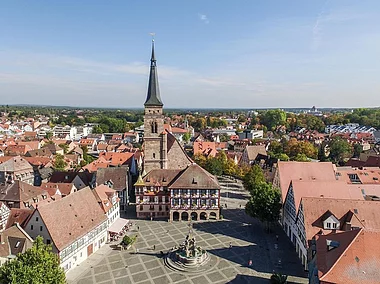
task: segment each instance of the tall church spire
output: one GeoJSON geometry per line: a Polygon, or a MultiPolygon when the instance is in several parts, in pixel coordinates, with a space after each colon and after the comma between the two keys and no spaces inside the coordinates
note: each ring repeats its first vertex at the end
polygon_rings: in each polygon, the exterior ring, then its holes
{"type": "Polygon", "coordinates": [[[154,49],[154,39],[152,39],[152,52],[151,59],[150,72],[149,79],[147,97],[144,106],[155,106],[162,107],[163,105],[160,95],[159,87],[158,82],[157,69],[155,56],[154,49]]]}

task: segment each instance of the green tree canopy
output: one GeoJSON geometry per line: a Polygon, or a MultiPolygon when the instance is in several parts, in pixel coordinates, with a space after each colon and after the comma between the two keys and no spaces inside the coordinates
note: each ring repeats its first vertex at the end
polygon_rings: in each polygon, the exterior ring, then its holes
{"type": "Polygon", "coordinates": [[[281,204],[281,193],[277,188],[273,188],[271,184],[264,182],[255,185],[254,190],[250,192],[251,196],[245,208],[246,213],[250,216],[257,218],[261,221],[270,223],[274,222],[278,220],[280,216],[281,204]]]}
{"type": "Polygon", "coordinates": [[[246,190],[250,191],[248,192],[253,192],[258,185],[266,181],[265,178],[263,171],[258,165],[253,165],[243,178],[243,184],[246,190]]]}
{"type": "Polygon", "coordinates": [[[61,171],[65,170],[65,169],[67,165],[66,161],[64,160],[64,156],[60,154],[57,154],[55,157],[53,164],[53,166],[56,170],[61,171]]]}
{"type": "Polygon", "coordinates": [[[330,152],[329,157],[336,163],[341,163],[345,160],[344,159],[352,157],[353,153],[353,147],[345,140],[339,137],[335,137],[330,141],[329,146],[329,150],[330,152]]]}
{"type": "Polygon", "coordinates": [[[190,132],[186,132],[183,136],[183,139],[187,144],[190,140],[191,136],[190,132]]]}
{"type": "Polygon", "coordinates": [[[65,274],[63,270],[59,265],[60,264],[59,257],[53,253],[51,245],[44,245],[42,237],[37,237],[32,247],[24,253],[17,256],[17,258],[6,263],[0,267],[0,283],[19,284],[61,284],[66,283],[65,274]]]}
{"type": "Polygon", "coordinates": [[[276,110],[269,110],[263,113],[260,118],[261,123],[266,126],[269,130],[273,130],[277,128],[276,127],[281,125],[285,125],[286,121],[286,112],[282,110],[278,109],[276,110]]]}

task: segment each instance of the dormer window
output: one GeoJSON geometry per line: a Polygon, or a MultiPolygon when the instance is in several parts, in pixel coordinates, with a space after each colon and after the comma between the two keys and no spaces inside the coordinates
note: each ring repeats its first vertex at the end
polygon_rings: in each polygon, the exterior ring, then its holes
{"type": "Polygon", "coordinates": [[[340,221],[330,212],[328,212],[327,219],[326,217],[323,221],[323,228],[329,230],[335,229],[339,229],[340,227],[340,221]]]}

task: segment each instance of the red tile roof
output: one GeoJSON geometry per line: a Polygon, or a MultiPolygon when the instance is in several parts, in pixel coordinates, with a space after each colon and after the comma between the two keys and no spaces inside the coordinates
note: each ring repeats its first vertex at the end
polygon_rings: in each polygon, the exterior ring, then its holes
{"type": "Polygon", "coordinates": [[[349,185],[344,182],[334,181],[306,181],[292,180],[291,183],[294,195],[294,199],[297,213],[302,197],[310,197],[333,198],[345,199],[360,200],[364,200],[363,194],[357,188],[353,188],[349,185]]]}
{"type": "Polygon", "coordinates": [[[83,236],[107,220],[107,218],[101,208],[100,208],[96,199],[90,188],[87,187],[56,201],[39,207],[36,209],[39,213],[55,245],[59,251],[65,248],[74,241],[83,236]],[[64,217],[64,222],[59,221],[64,217]]]}
{"type": "Polygon", "coordinates": [[[331,162],[320,162],[316,163],[312,162],[300,162],[290,161],[292,162],[279,161],[277,171],[279,172],[280,184],[282,194],[282,198],[284,201],[289,187],[289,185],[291,180],[295,180],[310,181],[314,180],[325,181],[336,181],[334,167],[331,162]]]}
{"type": "Polygon", "coordinates": [[[317,262],[319,278],[321,284],[325,283],[366,284],[370,284],[379,283],[380,275],[380,232],[371,232],[362,229],[327,235],[321,235],[317,241],[317,262]],[[328,251],[327,243],[332,240],[338,243],[338,247],[328,251]]]}

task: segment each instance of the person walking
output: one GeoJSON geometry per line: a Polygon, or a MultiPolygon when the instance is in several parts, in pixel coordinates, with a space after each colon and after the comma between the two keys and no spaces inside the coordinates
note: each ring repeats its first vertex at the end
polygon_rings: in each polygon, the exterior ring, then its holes
{"type": "Polygon", "coordinates": [[[156,246],[154,244],[153,246],[153,250],[155,250],[156,246]]]}
{"type": "Polygon", "coordinates": [[[229,247],[231,250],[232,246],[232,242],[229,243],[229,247]]]}

